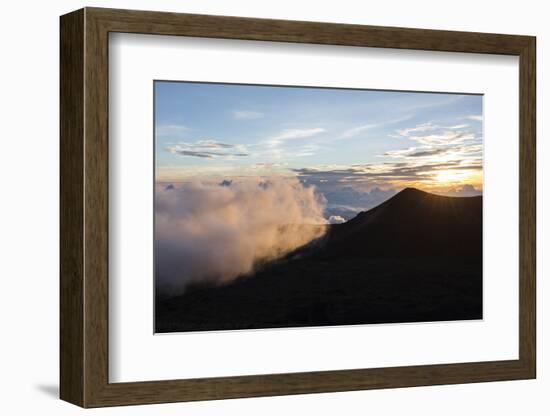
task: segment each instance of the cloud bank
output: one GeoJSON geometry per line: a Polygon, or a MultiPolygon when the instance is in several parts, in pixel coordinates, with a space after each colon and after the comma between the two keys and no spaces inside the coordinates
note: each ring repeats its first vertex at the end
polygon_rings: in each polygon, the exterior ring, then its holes
{"type": "Polygon", "coordinates": [[[188,156],[211,159],[216,158],[222,158],[229,159],[235,156],[242,157],[249,156],[244,145],[237,145],[224,143],[210,139],[206,139],[191,143],[181,142],[166,148],[168,152],[182,156],[188,156]]]}
{"type": "Polygon", "coordinates": [[[241,182],[225,181],[223,186],[198,182],[188,183],[167,191],[162,187],[157,187],[155,202],[155,249],[156,285],[158,292],[165,295],[182,293],[190,282],[224,283],[251,272],[263,262],[275,259],[322,236],[325,231],[323,213],[326,202],[313,186],[305,186],[294,178],[271,177],[267,180],[263,178],[248,179],[241,182]]]}
{"type": "Polygon", "coordinates": [[[473,185],[469,184],[466,184],[462,186],[462,187],[450,189],[450,190],[441,194],[448,196],[462,197],[466,197],[477,196],[482,195],[482,190],[480,189],[476,189],[473,185]]]}

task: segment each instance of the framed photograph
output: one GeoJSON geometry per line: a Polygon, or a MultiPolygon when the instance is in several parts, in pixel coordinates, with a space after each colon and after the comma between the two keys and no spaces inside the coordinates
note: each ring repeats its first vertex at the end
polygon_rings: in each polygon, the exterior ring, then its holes
{"type": "Polygon", "coordinates": [[[61,17],[61,381],[60,398],[83,407],[92,407],[526,379],[536,377],[535,290],[535,37],[91,8],[84,8],[61,17]]]}

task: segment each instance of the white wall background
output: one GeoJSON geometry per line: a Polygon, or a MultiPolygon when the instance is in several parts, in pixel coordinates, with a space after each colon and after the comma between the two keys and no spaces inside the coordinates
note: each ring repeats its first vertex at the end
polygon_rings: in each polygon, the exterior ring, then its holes
{"type": "Polygon", "coordinates": [[[223,2],[214,0],[158,0],[82,1],[54,0],[5,2],[0,18],[2,60],[0,64],[0,95],[1,145],[0,158],[2,201],[0,208],[0,316],[2,335],[0,346],[0,408],[3,414],[78,414],[81,409],[58,400],[58,116],[59,58],[58,16],[84,6],[95,6],[302,20],[537,35],[538,39],[538,272],[539,360],[537,380],[328,394],[309,395],[89,410],[87,414],[120,415],[186,415],[237,414],[241,415],[317,414],[399,414],[446,415],[483,414],[513,415],[517,414],[546,415],[550,406],[550,363],[544,352],[549,333],[542,331],[549,311],[542,303],[550,301],[549,286],[543,281],[548,264],[543,255],[546,241],[550,238],[550,227],[541,214],[549,209],[548,192],[542,192],[550,171],[542,165],[550,162],[550,146],[544,140],[545,102],[550,101],[550,87],[546,75],[550,69],[546,62],[550,54],[550,29],[544,2],[529,0],[519,2],[462,0],[458,2],[392,0],[368,3],[350,0],[324,1],[269,0],[265,1],[232,0],[223,2]]]}

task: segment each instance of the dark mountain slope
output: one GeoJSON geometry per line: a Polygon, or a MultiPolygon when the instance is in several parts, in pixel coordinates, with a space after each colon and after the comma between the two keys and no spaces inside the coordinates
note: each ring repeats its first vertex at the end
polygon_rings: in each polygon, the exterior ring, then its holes
{"type": "Polygon", "coordinates": [[[366,212],[359,213],[356,217],[346,223],[333,226],[322,251],[324,256],[367,257],[410,257],[439,256],[455,258],[460,257],[480,257],[482,237],[482,196],[462,198],[439,196],[411,188],[406,188],[382,204],[366,212]]]}
{"type": "Polygon", "coordinates": [[[477,319],[482,318],[482,197],[461,198],[443,197],[412,189],[406,189],[374,209],[359,214],[347,223],[331,226],[327,236],[318,244],[297,251],[276,262],[267,265],[253,275],[240,278],[225,286],[191,290],[183,295],[169,299],[156,299],[156,332],[163,332],[357,324],[477,319]]]}

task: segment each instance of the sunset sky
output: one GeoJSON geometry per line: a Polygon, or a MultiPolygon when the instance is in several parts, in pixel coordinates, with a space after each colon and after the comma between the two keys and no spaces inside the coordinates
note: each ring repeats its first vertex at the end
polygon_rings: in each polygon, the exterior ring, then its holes
{"type": "Polygon", "coordinates": [[[482,186],[482,95],[470,95],[315,88],[281,87],[156,81],[155,86],[155,142],[157,182],[216,181],[243,179],[249,176],[294,175],[306,184],[315,184],[331,201],[330,194],[346,206],[346,197],[340,199],[339,192],[367,195],[372,192],[393,191],[412,186],[428,191],[451,195],[465,195],[480,194],[482,186]]]}

